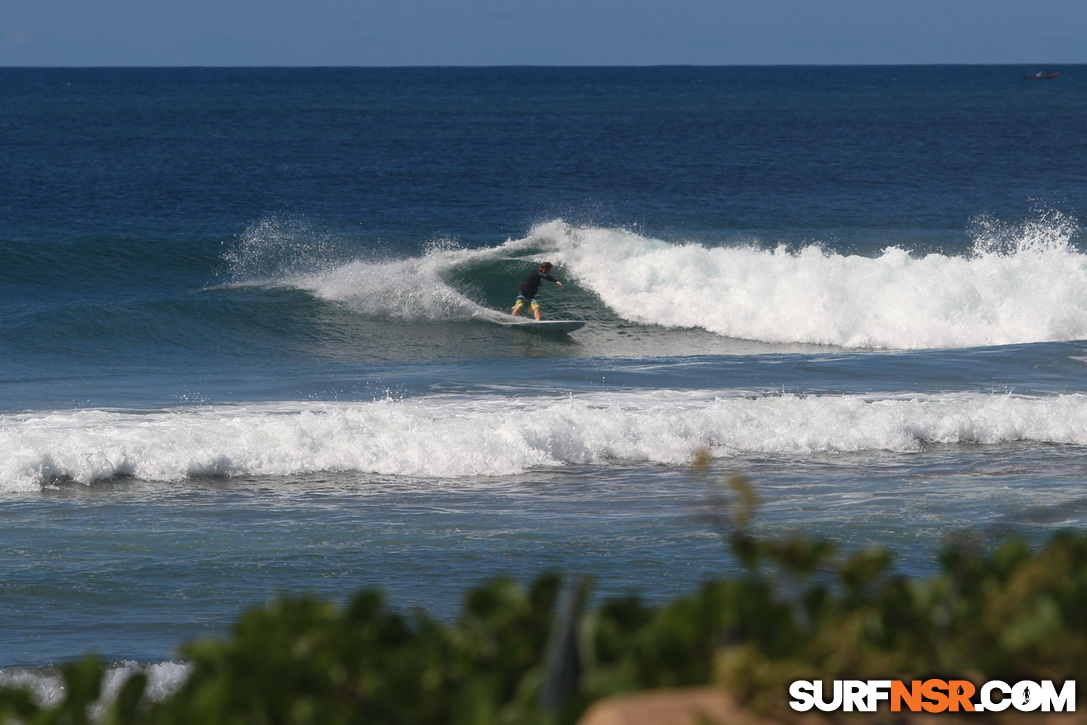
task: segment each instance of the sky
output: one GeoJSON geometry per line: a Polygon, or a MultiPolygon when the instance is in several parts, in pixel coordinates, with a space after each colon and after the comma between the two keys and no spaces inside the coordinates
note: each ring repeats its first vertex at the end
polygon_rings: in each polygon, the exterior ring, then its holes
{"type": "Polygon", "coordinates": [[[1087,0],[611,0],[0,0],[0,66],[410,66],[573,65],[1015,64],[1046,66],[1087,62],[1087,0]]]}

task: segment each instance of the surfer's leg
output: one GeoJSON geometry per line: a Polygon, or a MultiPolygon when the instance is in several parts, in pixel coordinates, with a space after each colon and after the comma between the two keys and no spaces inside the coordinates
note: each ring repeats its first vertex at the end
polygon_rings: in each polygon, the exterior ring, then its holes
{"type": "Polygon", "coordinates": [[[537,321],[541,321],[541,311],[539,303],[538,304],[534,299],[531,303],[531,307],[534,317],[537,321]]]}
{"type": "Polygon", "coordinates": [[[523,300],[518,299],[513,308],[511,314],[515,316],[519,315],[522,308],[524,304],[523,300]]]}

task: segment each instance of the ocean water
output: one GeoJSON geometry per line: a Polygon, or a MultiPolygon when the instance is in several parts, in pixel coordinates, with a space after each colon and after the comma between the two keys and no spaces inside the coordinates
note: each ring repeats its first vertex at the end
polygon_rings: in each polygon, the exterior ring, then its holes
{"type": "Polygon", "coordinates": [[[737,570],[712,523],[720,477],[740,472],[759,488],[759,532],[831,537],[846,547],[892,547],[901,570],[924,577],[950,537],[1043,536],[1087,523],[1087,134],[1087,66],[1066,66],[1056,80],[1024,81],[1036,67],[892,67],[336,69],[1,69],[0,81],[0,677],[55,689],[50,666],[93,651],[125,670],[146,665],[164,687],[184,676],[180,644],[225,632],[241,611],[286,592],[342,600],[363,588],[380,588],[394,607],[455,617],[464,590],[497,575],[527,581],[546,571],[592,576],[599,598],[632,592],[660,601],[737,570]],[[546,284],[539,297],[546,318],[588,321],[574,334],[543,335],[493,324],[511,305],[520,279],[546,258],[565,287],[546,284]],[[711,471],[696,475],[690,462],[700,448],[713,453],[711,471]]]}

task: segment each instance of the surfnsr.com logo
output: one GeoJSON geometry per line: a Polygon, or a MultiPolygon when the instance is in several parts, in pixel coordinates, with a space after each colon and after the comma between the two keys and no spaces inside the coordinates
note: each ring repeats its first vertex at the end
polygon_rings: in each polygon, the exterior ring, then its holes
{"type": "Polygon", "coordinates": [[[789,688],[790,706],[794,711],[806,712],[814,708],[822,711],[875,712],[882,702],[887,702],[891,712],[1001,712],[1011,707],[1021,712],[1075,712],[1075,681],[1069,680],[1058,687],[1053,681],[1022,681],[1012,684],[997,680],[987,682],[979,688],[969,681],[929,679],[906,682],[895,680],[834,680],[829,692],[824,693],[824,682],[803,680],[793,682],[789,688]]]}

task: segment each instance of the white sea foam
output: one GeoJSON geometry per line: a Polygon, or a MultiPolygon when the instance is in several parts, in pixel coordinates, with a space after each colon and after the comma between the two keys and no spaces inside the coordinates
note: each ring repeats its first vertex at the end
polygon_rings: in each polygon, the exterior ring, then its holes
{"type": "Polygon", "coordinates": [[[708,446],[719,458],[754,453],[794,455],[867,451],[914,452],[929,444],[997,444],[1011,441],[1087,445],[1087,396],[1076,394],[1037,397],[989,394],[944,395],[912,398],[841,395],[768,394],[721,397],[710,391],[658,391],[615,394],[596,393],[555,397],[439,396],[354,403],[311,403],[187,408],[145,413],[102,410],[80,410],[0,416],[0,491],[33,490],[62,478],[88,484],[122,474],[154,481],[175,481],[197,476],[285,476],[310,472],[353,472],[450,479],[463,477],[512,475],[534,469],[615,461],[684,465],[697,447],[708,446]]]}
{"type": "MultiPolygon", "coordinates": [[[[126,681],[139,671],[147,676],[146,696],[156,702],[163,701],[175,694],[188,678],[191,672],[191,665],[177,662],[163,662],[151,664],[125,662],[108,667],[102,682],[101,703],[105,704],[113,701],[126,681]]],[[[29,689],[40,706],[54,707],[65,699],[65,691],[63,681],[58,673],[48,668],[13,668],[0,669],[0,687],[15,689],[29,689]]]]}
{"type": "Polygon", "coordinates": [[[797,250],[674,244],[615,229],[573,227],[559,221],[539,226],[532,235],[553,245],[555,258],[578,283],[591,289],[617,314],[631,321],[668,327],[703,328],[724,336],[773,342],[902,349],[950,348],[1087,338],[1087,256],[1074,248],[1075,224],[1058,214],[1048,214],[1018,225],[1002,225],[991,220],[979,220],[974,229],[975,246],[965,257],[940,254],[915,255],[902,248],[888,247],[877,257],[843,255],[814,245],[797,250]]]}

